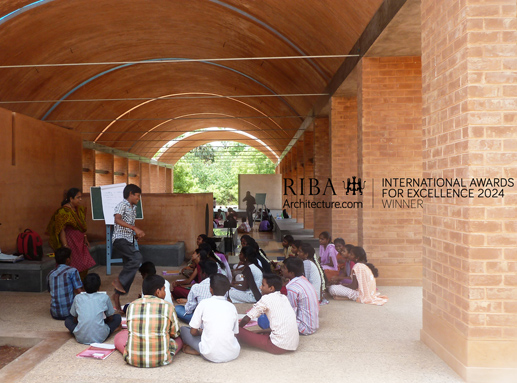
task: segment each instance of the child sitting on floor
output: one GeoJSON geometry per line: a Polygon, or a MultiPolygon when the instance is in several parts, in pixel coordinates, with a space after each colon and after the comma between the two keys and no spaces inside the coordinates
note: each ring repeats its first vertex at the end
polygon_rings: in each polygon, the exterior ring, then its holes
{"type": "Polygon", "coordinates": [[[281,294],[282,281],[279,276],[271,274],[265,274],[261,285],[262,297],[252,308],[242,320],[239,325],[240,328],[236,338],[241,342],[259,348],[273,354],[283,354],[289,351],[293,351],[297,349],[299,342],[298,328],[295,314],[286,296],[281,294]],[[253,318],[258,317],[262,314],[266,314],[270,324],[271,334],[257,334],[243,328],[253,318]]]}
{"type": "Polygon", "coordinates": [[[355,262],[356,262],[352,270],[352,282],[349,283],[333,285],[329,287],[329,291],[334,298],[335,299],[349,299],[361,303],[379,305],[383,305],[388,301],[387,297],[379,295],[376,290],[376,284],[375,279],[378,275],[378,270],[371,264],[366,262],[366,254],[363,248],[357,246],[352,248],[351,252],[355,262]]]}
{"type": "Polygon", "coordinates": [[[319,244],[320,242],[319,253],[320,261],[323,269],[328,279],[332,278],[338,274],[338,267],[337,252],[334,244],[332,243],[330,234],[325,231],[319,234],[319,244]]]}
{"type": "Polygon", "coordinates": [[[294,241],[294,238],[290,235],[288,234],[283,237],[282,242],[284,257],[285,258],[291,256],[292,250],[292,245],[294,241]]]}
{"type": "Polygon", "coordinates": [[[249,223],[247,223],[247,221],[246,217],[243,217],[242,219],[242,223],[238,226],[237,231],[239,233],[249,233],[251,230],[249,223]]]}
{"type": "Polygon", "coordinates": [[[213,296],[200,302],[194,313],[190,322],[190,327],[183,326],[180,330],[182,339],[184,343],[183,352],[190,354],[201,355],[206,359],[216,363],[227,362],[236,359],[240,352],[240,346],[234,334],[239,332],[237,311],[234,305],[227,301],[225,297],[230,287],[230,283],[228,279],[220,274],[214,273],[208,278],[210,286],[210,292],[213,296]]]}
{"type": "Polygon", "coordinates": [[[95,273],[91,273],[86,275],[84,282],[84,287],[86,291],[78,294],[75,298],[70,311],[70,315],[65,321],[65,325],[74,336],[79,343],[87,344],[104,342],[119,326],[121,322],[121,316],[118,314],[114,314],[114,308],[108,295],[104,292],[98,292],[101,284],[101,279],[99,275],[95,273]]]}
{"type": "MultiPolygon", "coordinates": [[[[145,262],[140,266],[139,271],[144,281],[146,277],[152,275],[156,275],[156,269],[154,263],[150,261],[146,261],[148,262],[145,262]]],[[[163,280],[165,281],[165,291],[166,295],[164,299],[166,301],[172,304],[174,303],[172,301],[170,284],[167,280],[163,280]]],[[[143,296],[143,292],[141,295],[143,296]]]]}
{"type": "Polygon", "coordinates": [[[192,318],[195,309],[202,300],[210,298],[212,294],[210,291],[210,275],[217,274],[218,270],[217,264],[211,260],[206,260],[200,262],[202,277],[203,279],[200,283],[193,285],[188,295],[187,299],[181,298],[177,300],[178,305],[175,306],[176,313],[179,319],[187,323],[189,323],[192,318]]]}
{"type": "Polygon", "coordinates": [[[322,295],[326,288],[325,274],[324,274],[320,264],[315,258],[315,253],[314,249],[311,244],[306,243],[302,243],[298,251],[298,257],[303,260],[304,270],[304,274],[314,288],[316,292],[318,297],[318,301],[322,301],[322,295]]]}
{"type": "Polygon", "coordinates": [[[294,240],[291,246],[291,252],[289,255],[289,257],[296,257],[299,249],[301,247],[302,241],[300,240],[294,240]]]}
{"type": "Polygon", "coordinates": [[[339,273],[335,276],[329,279],[329,285],[340,284],[348,284],[352,282],[352,276],[351,278],[352,269],[355,264],[351,251],[354,246],[350,244],[339,246],[336,238],[336,248],[338,251],[339,273]],[[340,255],[344,260],[343,264],[339,259],[340,255]]]}
{"type": "Polygon", "coordinates": [[[74,298],[74,294],[78,294],[84,290],[79,274],[78,270],[69,266],[71,262],[71,250],[67,247],[60,247],[55,253],[56,268],[49,273],[47,277],[47,288],[51,296],[51,300],[50,313],[54,319],[64,320],[69,316],[74,298]]]}
{"type": "Polygon", "coordinates": [[[206,259],[207,255],[206,252],[199,249],[199,248],[194,251],[191,258],[191,262],[195,267],[194,271],[188,279],[177,280],[173,282],[173,287],[172,294],[175,299],[183,298],[187,298],[189,292],[192,284],[201,282],[201,270],[199,264],[202,254],[206,259]]]}
{"type": "Polygon", "coordinates": [[[286,267],[282,269],[286,278],[291,280],[286,286],[288,299],[295,312],[298,326],[298,331],[303,335],[309,335],[315,333],[319,326],[319,304],[316,292],[314,288],[307,279],[303,276],[304,272],[304,266],[301,258],[287,258],[284,263],[286,267]]]}
{"type": "Polygon", "coordinates": [[[115,337],[114,342],[116,349],[123,353],[123,358],[128,364],[138,367],[156,367],[170,364],[177,352],[183,345],[179,333],[178,321],[173,305],[165,301],[165,279],[158,275],[151,275],[144,279],[142,289],[144,296],[132,302],[127,309],[127,330],[121,331],[115,337]]]}

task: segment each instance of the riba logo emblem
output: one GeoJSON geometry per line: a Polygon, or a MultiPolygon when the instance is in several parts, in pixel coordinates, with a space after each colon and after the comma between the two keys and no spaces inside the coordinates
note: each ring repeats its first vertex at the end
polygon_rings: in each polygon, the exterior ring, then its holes
{"type": "Polygon", "coordinates": [[[343,180],[344,187],[346,191],[346,196],[347,194],[348,196],[351,191],[355,196],[357,191],[360,195],[363,195],[363,190],[365,186],[366,182],[365,180],[362,184],[361,179],[362,178],[358,178],[358,180],[356,183],[356,176],[353,176],[352,179],[353,181],[351,182],[350,178],[348,178],[346,184],[343,180]]]}

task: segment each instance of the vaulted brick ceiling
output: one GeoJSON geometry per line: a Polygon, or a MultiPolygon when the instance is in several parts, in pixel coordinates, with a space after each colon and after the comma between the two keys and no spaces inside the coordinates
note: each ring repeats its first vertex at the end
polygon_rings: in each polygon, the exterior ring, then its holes
{"type": "MultiPolygon", "coordinates": [[[[55,0],[23,1],[5,0],[0,3],[0,65],[121,62],[168,59],[207,59],[202,62],[60,66],[0,69],[0,101],[50,101],[1,105],[8,109],[79,131],[83,139],[149,157],[167,142],[189,131],[216,126],[242,130],[262,140],[278,155],[282,153],[316,100],[317,96],[258,97],[238,98],[239,95],[321,94],[344,58],[274,60],[209,61],[216,58],[236,58],[348,54],[382,1],[378,0],[263,0],[259,1],[229,0],[55,0]],[[96,100],[84,102],[68,102],[71,100],[96,100]],[[119,99],[115,101],[99,101],[103,99],[119,99]],[[146,98],[166,98],[152,101],[146,98]]],[[[248,138],[225,131],[204,136],[211,140],[238,140],[251,144],[248,138]]],[[[201,144],[199,140],[184,140],[180,152],[187,151],[201,144]]],[[[178,155],[164,156],[163,161],[174,163],[178,155]]],[[[265,146],[252,144],[274,159],[265,146]]]]}

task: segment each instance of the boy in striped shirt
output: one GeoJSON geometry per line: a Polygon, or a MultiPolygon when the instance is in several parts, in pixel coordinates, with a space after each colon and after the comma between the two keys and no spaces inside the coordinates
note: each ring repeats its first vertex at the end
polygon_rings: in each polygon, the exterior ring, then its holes
{"type": "Polygon", "coordinates": [[[296,314],[299,334],[308,335],[315,333],[319,326],[319,304],[317,294],[312,284],[305,278],[303,261],[299,258],[294,258],[290,257],[283,262],[285,266],[282,271],[284,277],[291,280],[286,286],[287,292],[287,297],[296,314]]]}
{"type": "Polygon", "coordinates": [[[261,349],[273,354],[283,354],[287,352],[296,350],[299,342],[299,338],[295,314],[285,295],[279,293],[282,286],[282,281],[279,276],[271,274],[264,274],[261,290],[262,294],[262,298],[258,301],[241,321],[239,325],[240,329],[236,337],[239,341],[261,349]],[[259,334],[248,331],[244,327],[251,319],[258,317],[262,314],[266,314],[270,324],[271,334],[259,334]]]}

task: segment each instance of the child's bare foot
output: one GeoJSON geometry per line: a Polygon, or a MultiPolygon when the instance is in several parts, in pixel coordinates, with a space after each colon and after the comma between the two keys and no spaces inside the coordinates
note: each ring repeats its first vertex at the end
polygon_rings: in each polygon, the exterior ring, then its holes
{"type": "Polygon", "coordinates": [[[116,290],[124,294],[126,293],[126,292],[118,278],[118,276],[112,283],[112,284],[116,290]]]}
{"type": "Polygon", "coordinates": [[[332,296],[334,300],[348,300],[350,299],[346,297],[336,296],[332,296]]]}
{"type": "Polygon", "coordinates": [[[182,351],[187,354],[194,355],[200,355],[200,353],[193,349],[193,348],[186,344],[184,344],[182,348],[182,351]]]}

